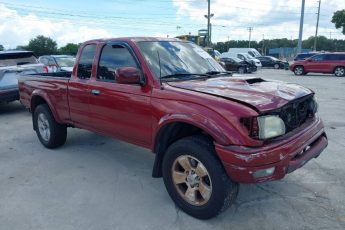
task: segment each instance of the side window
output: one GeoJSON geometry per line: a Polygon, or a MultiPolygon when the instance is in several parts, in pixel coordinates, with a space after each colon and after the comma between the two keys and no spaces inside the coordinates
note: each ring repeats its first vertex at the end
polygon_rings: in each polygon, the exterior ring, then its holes
{"type": "Polygon", "coordinates": [[[325,55],[325,60],[332,60],[330,61],[335,60],[339,60],[339,57],[341,57],[337,55],[333,55],[329,54],[330,55],[325,55]]]}
{"type": "Polygon", "coordinates": [[[48,65],[48,59],[45,57],[41,57],[40,60],[41,63],[45,65],[48,65]]]}
{"type": "Polygon", "coordinates": [[[310,58],[315,61],[320,61],[325,60],[325,55],[316,55],[310,58]]]}
{"type": "Polygon", "coordinates": [[[49,58],[48,66],[49,65],[56,65],[56,64],[53,58],[49,58]]]}
{"type": "Polygon", "coordinates": [[[90,79],[91,75],[92,67],[92,65],[96,50],[96,46],[95,44],[92,44],[85,46],[82,51],[82,52],[78,65],[78,69],[77,74],[78,78],[83,79],[90,79]]]}
{"type": "Polygon", "coordinates": [[[137,64],[134,58],[130,52],[127,48],[121,45],[114,45],[108,44],[103,47],[99,62],[98,68],[97,79],[105,81],[115,81],[115,72],[117,68],[122,67],[133,67],[138,68],[137,64]]]}
{"type": "Polygon", "coordinates": [[[242,55],[239,54],[236,56],[242,60],[245,60],[245,57],[242,55]]]}
{"type": "Polygon", "coordinates": [[[345,55],[339,55],[339,59],[337,60],[344,60],[345,62],[345,55]]]}

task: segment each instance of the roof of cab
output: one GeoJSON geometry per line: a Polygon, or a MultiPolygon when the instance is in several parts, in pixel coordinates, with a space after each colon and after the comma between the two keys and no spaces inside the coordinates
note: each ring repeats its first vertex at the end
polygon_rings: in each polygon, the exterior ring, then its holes
{"type": "Polygon", "coordinates": [[[108,43],[106,42],[111,42],[122,41],[126,42],[130,41],[135,42],[152,41],[168,41],[172,42],[181,41],[185,41],[175,38],[170,38],[152,37],[121,37],[117,38],[111,38],[97,39],[85,41],[84,43],[90,43],[97,42],[95,43],[101,42],[108,43]]]}

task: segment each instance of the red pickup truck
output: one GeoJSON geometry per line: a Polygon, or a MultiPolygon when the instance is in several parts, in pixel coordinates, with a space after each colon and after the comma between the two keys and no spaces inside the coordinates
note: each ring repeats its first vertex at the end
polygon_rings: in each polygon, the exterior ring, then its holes
{"type": "Polygon", "coordinates": [[[153,177],[163,177],[168,193],[177,205],[188,214],[201,219],[212,218],[234,202],[238,192],[239,183],[255,183],[281,179],[288,173],[292,172],[320,154],[328,143],[322,122],[317,113],[317,104],[314,98],[314,92],[302,86],[252,77],[235,77],[226,71],[201,48],[192,43],[175,39],[139,38],[118,38],[114,39],[87,41],[81,45],[72,73],[65,72],[27,75],[19,79],[20,99],[22,104],[32,111],[33,127],[41,143],[48,148],[56,148],[66,143],[67,127],[76,127],[89,130],[151,149],[156,155],[153,170],[153,177]]]}

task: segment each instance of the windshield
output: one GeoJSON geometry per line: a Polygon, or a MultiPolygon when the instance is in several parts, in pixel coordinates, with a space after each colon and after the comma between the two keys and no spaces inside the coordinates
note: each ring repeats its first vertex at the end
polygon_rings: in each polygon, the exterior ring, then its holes
{"type": "Polygon", "coordinates": [[[279,61],[280,60],[274,57],[270,57],[271,59],[275,61],[279,61]]]}
{"type": "Polygon", "coordinates": [[[156,78],[172,75],[179,74],[201,74],[209,72],[216,71],[222,72],[225,71],[208,53],[198,46],[192,43],[176,41],[144,41],[142,42],[138,42],[138,46],[142,53],[151,70],[156,78]]]}
{"type": "Polygon", "coordinates": [[[221,58],[221,61],[234,61],[238,63],[241,62],[242,62],[244,61],[239,58],[235,57],[230,57],[232,58],[221,58]]]}
{"type": "Polygon", "coordinates": [[[73,57],[56,57],[55,59],[59,67],[72,67],[74,66],[75,58],[73,57]]]}
{"type": "Polygon", "coordinates": [[[248,54],[244,54],[246,57],[246,59],[253,59],[254,57],[248,54]]]}

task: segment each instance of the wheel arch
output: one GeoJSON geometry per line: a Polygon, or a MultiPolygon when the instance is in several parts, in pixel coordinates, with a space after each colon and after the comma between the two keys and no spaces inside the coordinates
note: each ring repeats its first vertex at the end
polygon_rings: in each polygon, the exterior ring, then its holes
{"type": "MultiPolygon", "coordinates": [[[[58,118],[56,114],[57,114],[53,106],[52,107],[48,98],[47,100],[47,96],[43,95],[45,94],[39,91],[34,91],[32,94],[30,102],[30,110],[32,113],[32,119],[34,118],[34,114],[36,107],[42,104],[46,104],[49,108],[55,120],[58,121],[59,118],[58,118]]],[[[36,128],[33,121],[33,129],[36,130],[36,128]]]]}
{"type": "Polygon", "coordinates": [[[205,126],[204,124],[200,123],[196,123],[192,121],[188,120],[177,120],[173,120],[167,121],[160,125],[158,130],[154,138],[153,147],[153,151],[156,155],[154,164],[152,172],[153,177],[162,177],[162,161],[167,148],[173,143],[180,139],[185,137],[194,135],[201,134],[213,141],[220,143],[227,143],[227,139],[223,133],[214,125],[205,126]],[[213,127],[213,129],[209,127],[213,127]]]}
{"type": "Polygon", "coordinates": [[[304,70],[305,70],[304,66],[300,64],[299,64],[295,66],[294,66],[293,70],[294,72],[297,67],[302,67],[303,69],[304,70]]]}

